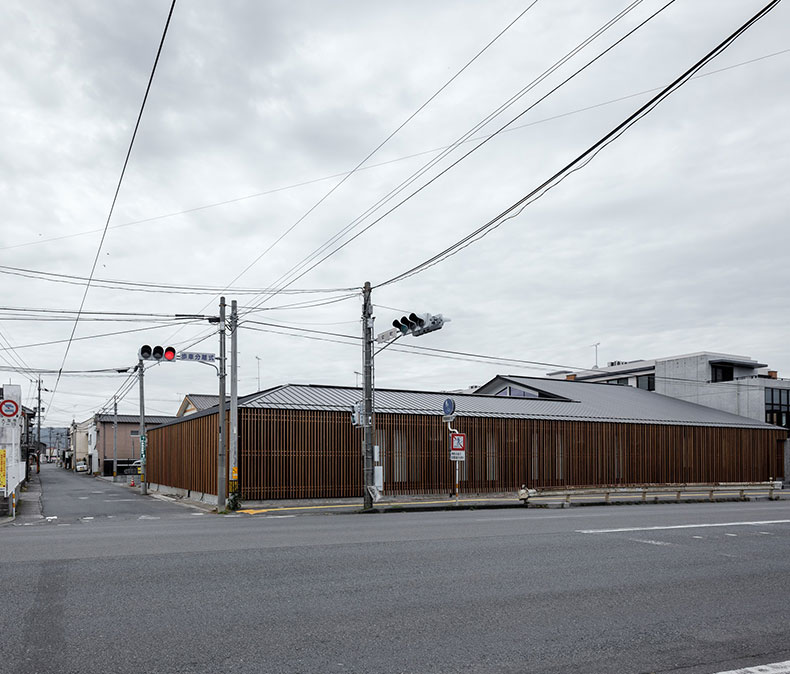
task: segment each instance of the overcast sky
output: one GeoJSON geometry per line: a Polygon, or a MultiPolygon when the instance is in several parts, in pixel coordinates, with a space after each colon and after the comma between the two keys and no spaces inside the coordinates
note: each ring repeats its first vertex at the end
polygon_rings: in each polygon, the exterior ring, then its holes
{"type": "MultiPolygon", "coordinates": [[[[630,4],[625,0],[550,0],[528,1],[276,2],[181,0],[176,6],[126,172],[69,353],[74,314],[39,314],[32,309],[77,312],[86,286],[9,274],[9,267],[83,278],[91,272],[170,6],[169,0],[101,1],[7,0],[0,5],[0,282],[0,364],[65,371],[132,367],[143,342],[217,353],[218,341],[207,321],[176,326],[173,314],[217,314],[216,295],[161,292],[179,286],[257,289],[283,286],[316,250],[328,246],[315,262],[395,206],[480,142],[465,143],[442,158],[442,153],[630,4]],[[350,177],[338,183],[523,12],[515,23],[350,177]],[[103,279],[156,283],[156,292],[133,292],[99,287],[103,279]],[[92,320],[112,312],[165,315],[121,322],[92,320]],[[370,215],[383,198],[438,158],[414,183],[370,215]]],[[[785,2],[756,24],[712,63],[581,169],[483,239],[423,273],[373,291],[377,333],[404,311],[440,313],[453,319],[443,330],[403,343],[576,367],[592,367],[598,342],[600,363],[710,350],[753,356],[789,377],[787,251],[790,160],[790,8],[785,2]]],[[[264,297],[227,290],[244,308],[239,338],[240,394],[288,382],[356,385],[362,347],[343,339],[283,329],[276,335],[252,320],[349,335],[360,335],[361,286],[367,279],[375,286],[431,257],[519,200],[614,127],[756,13],[768,0],[678,0],[575,78],[522,115],[545,94],[665,4],[645,0],[569,61],[471,136],[480,140],[518,116],[516,122],[288,287],[321,292],[264,297]],[[330,305],[285,309],[281,306],[348,296],[330,305]]],[[[396,351],[393,346],[376,359],[376,386],[447,390],[483,383],[498,373],[542,376],[547,369],[443,359],[396,351]]],[[[62,425],[91,416],[122,386],[127,376],[44,375],[45,425],[62,425]]],[[[215,393],[217,374],[207,366],[179,363],[154,367],[145,376],[148,412],[174,415],[185,393],[215,393]]],[[[22,384],[25,404],[34,407],[35,375],[5,370],[1,381],[22,384]]],[[[118,404],[121,413],[136,413],[136,387],[118,404]]]]}

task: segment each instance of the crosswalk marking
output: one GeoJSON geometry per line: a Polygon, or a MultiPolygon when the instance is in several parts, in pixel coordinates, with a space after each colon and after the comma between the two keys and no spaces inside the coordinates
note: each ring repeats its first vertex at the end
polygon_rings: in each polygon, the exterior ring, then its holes
{"type": "Polygon", "coordinates": [[[716,674],[790,674],[790,661],[762,665],[734,670],[729,670],[725,672],[719,672],[716,674]]]}
{"type": "Polygon", "coordinates": [[[706,523],[641,527],[631,527],[607,529],[596,529],[576,530],[577,533],[591,534],[606,533],[615,533],[645,531],[670,530],[699,528],[741,526],[758,526],[772,524],[785,524],[790,523],[790,519],[784,519],[782,520],[754,521],[749,521],[718,523],[706,523]]]}

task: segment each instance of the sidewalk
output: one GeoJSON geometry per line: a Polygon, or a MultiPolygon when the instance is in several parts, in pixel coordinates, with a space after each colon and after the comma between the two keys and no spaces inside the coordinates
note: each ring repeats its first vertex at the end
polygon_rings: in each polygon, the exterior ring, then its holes
{"type": "Polygon", "coordinates": [[[44,520],[42,509],[41,498],[42,490],[39,475],[35,471],[35,467],[31,467],[30,472],[30,478],[25,488],[19,492],[18,497],[15,517],[3,517],[0,526],[2,525],[14,523],[18,525],[23,524],[31,524],[44,520]]]}

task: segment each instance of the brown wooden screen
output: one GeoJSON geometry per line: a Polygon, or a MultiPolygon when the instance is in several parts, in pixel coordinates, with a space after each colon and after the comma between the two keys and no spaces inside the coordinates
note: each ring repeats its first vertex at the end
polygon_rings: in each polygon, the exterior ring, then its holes
{"type": "MultiPolygon", "coordinates": [[[[472,493],[515,491],[523,484],[536,488],[576,486],[757,481],[783,477],[783,429],[770,430],[659,425],[458,417],[453,426],[467,435],[467,461],[461,464],[461,491],[472,493]]],[[[243,500],[343,497],[361,497],[362,491],[361,430],[352,427],[348,413],[316,411],[240,408],[239,413],[239,476],[243,500]]],[[[439,416],[377,414],[375,442],[382,448],[386,494],[450,494],[454,484],[454,465],[449,460],[449,433],[439,416]]],[[[149,431],[149,481],[197,491],[216,493],[216,462],[217,414],[149,431]]]]}
{"type": "Polygon", "coordinates": [[[318,411],[258,409],[242,408],[239,412],[239,437],[240,455],[239,472],[242,500],[255,500],[362,496],[362,432],[352,426],[349,413],[337,413],[318,411]]]}
{"type": "Polygon", "coordinates": [[[217,484],[218,414],[212,414],[147,431],[148,443],[146,457],[147,470],[149,482],[202,493],[217,494],[217,484]]]}
{"type": "MultiPolygon", "coordinates": [[[[535,488],[642,484],[759,481],[783,475],[782,451],[778,441],[785,437],[785,431],[726,428],[458,417],[452,426],[467,434],[467,457],[460,470],[461,491],[475,493],[517,490],[522,484],[535,488]]],[[[446,425],[437,417],[396,415],[378,415],[376,440],[384,452],[386,492],[392,494],[451,493],[454,482],[454,465],[449,460],[449,436],[446,425]]]]}

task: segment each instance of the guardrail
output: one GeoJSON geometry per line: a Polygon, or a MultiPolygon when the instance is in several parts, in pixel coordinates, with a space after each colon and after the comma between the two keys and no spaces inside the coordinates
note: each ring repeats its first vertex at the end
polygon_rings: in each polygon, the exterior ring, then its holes
{"type": "Polygon", "coordinates": [[[624,498],[641,497],[642,503],[651,499],[655,502],[671,500],[666,497],[673,495],[678,503],[682,497],[702,496],[713,502],[717,497],[728,496],[736,496],[741,500],[747,500],[749,496],[767,492],[769,501],[780,498],[774,493],[784,488],[781,480],[770,480],[765,482],[749,483],[685,484],[632,486],[624,487],[586,487],[562,488],[530,489],[523,485],[517,496],[525,505],[529,505],[530,499],[541,498],[564,498],[564,503],[570,503],[573,496],[583,496],[600,495],[605,503],[624,498]]]}

